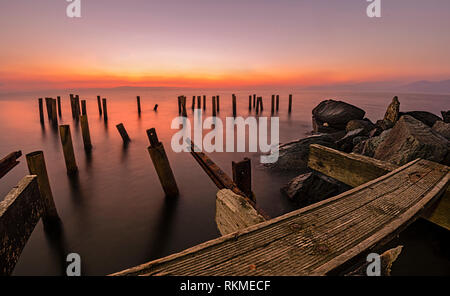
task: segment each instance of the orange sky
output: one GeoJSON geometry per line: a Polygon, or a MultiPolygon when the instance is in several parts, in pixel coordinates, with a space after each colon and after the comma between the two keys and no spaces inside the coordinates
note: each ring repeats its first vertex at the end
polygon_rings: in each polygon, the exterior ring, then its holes
{"type": "Polygon", "coordinates": [[[315,1],[311,0],[297,1],[242,0],[218,1],[214,0],[166,1],[137,0],[123,1],[108,0],[82,1],[82,19],[69,19],[65,13],[67,2],[51,0],[34,1],[16,0],[0,4],[0,41],[0,90],[19,90],[130,86],[159,86],[226,87],[264,85],[294,85],[303,86],[350,82],[383,81],[441,80],[450,78],[450,33],[450,1],[440,0],[423,1],[413,0],[383,1],[382,19],[371,19],[366,16],[366,2],[361,0],[336,1],[326,0],[315,1]]]}

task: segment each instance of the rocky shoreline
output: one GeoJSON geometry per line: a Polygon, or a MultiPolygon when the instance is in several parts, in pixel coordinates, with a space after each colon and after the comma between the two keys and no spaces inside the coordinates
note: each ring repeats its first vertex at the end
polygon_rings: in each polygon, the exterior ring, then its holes
{"type": "Polygon", "coordinates": [[[285,144],[279,146],[279,161],[265,166],[271,169],[279,171],[292,172],[300,174],[280,189],[282,193],[299,206],[303,207],[346,191],[350,189],[347,185],[331,178],[309,169],[307,165],[310,144],[318,144],[345,152],[359,154],[395,164],[400,166],[418,158],[426,159],[450,166],[450,111],[441,111],[442,117],[426,111],[419,111],[401,112],[399,97],[394,97],[391,104],[387,108],[384,118],[374,123],[365,117],[366,112],[362,109],[342,101],[330,100],[323,101],[312,110],[313,135],[309,137],[285,144]]]}

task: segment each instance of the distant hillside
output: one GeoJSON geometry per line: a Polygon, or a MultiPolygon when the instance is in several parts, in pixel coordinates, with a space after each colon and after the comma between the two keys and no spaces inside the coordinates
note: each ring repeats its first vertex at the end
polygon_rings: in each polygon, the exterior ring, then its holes
{"type": "Polygon", "coordinates": [[[439,81],[435,82],[429,81],[419,81],[404,85],[399,87],[398,89],[402,91],[414,92],[435,93],[441,93],[443,94],[450,93],[450,80],[445,80],[443,81],[439,81]]]}

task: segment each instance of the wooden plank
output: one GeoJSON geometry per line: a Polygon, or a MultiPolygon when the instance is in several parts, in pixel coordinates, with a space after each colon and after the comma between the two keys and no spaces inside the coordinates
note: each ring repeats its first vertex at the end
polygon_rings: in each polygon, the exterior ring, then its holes
{"type": "MultiPolygon", "coordinates": [[[[364,156],[355,154],[349,154],[320,145],[314,144],[310,146],[310,152],[308,164],[310,168],[333,178],[353,187],[355,187],[377,178],[396,169],[396,165],[364,156]]],[[[424,214],[424,218],[450,231],[450,189],[448,189],[442,198],[437,202],[435,206],[424,214]]]]}
{"type": "Polygon", "coordinates": [[[17,165],[19,164],[19,161],[16,160],[22,155],[22,152],[21,151],[17,151],[9,154],[7,156],[0,160],[0,178],[1,178],[6,175],[9,171],[17,165]]]}
{"type": "Polygon", "coordinates": [[[250,275],[326,275],[340,270],[357,258],[375,250],[385,243],[413,221],[445,191],[449,184],[450,173],[448,167],[425,160],[416,160],[385,175],[337,196],[273,219],[199,245],[179,253],[120,272],[113,275],[231,275],[235,276],[250,275]]]}
{"type": "Polygon", "coordinates": [[[27,241],[43,212],[43,205],[41,200],[36,176],[32,175],[27,175],[7,195],[4,200],[0,202],[0,275],[7,275],[11,274],[27,241]]]}

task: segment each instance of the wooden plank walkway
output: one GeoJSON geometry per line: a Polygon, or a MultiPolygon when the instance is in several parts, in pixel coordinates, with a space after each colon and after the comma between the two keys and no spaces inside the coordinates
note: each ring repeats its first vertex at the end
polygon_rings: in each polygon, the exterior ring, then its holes
{"type": "Polygon", "coordinates": [[[113,275],[186,275],[190,276],[209,275],[324,275],[339,272],[357,259],[387,242],[413,221],[429,206],[441,196],[449,184],[449,167],[424,160],[416,160],[383,176],[337,196],[276,218],[202,244],[173,255],[144,264],[113,275]]]}

